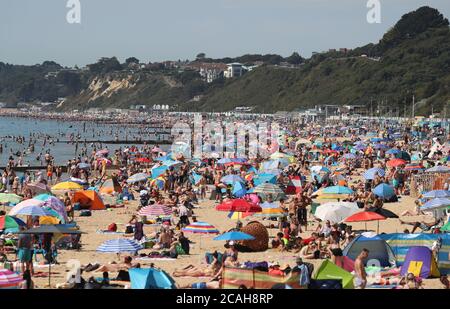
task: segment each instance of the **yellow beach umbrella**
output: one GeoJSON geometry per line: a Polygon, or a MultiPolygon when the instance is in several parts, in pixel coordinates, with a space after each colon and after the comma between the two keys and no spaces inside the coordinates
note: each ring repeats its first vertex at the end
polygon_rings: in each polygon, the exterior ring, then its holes
{"type": "Polygon", "coordinates": [[[61,182],[55,185],[50,189],[52,190],[82,190],[83,188],[84,187],[79,184],[75,182],[68,181],[64,182],[61,182]]]}

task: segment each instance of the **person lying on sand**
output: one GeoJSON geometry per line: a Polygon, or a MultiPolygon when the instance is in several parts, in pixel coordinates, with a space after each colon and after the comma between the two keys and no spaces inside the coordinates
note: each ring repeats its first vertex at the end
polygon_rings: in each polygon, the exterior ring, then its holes
{"type": "Polygon", "coordinates": [[[173,276],[176,277],[188,276],[191,277],[213,277],[219,273],[221,269],[221,265],[219,261],[218,260],[218,254],[219,253],[215,252],[212,254],[213,260],[210,265],[204,268],[202,267],[197,267],[191,264],[182,269],[178,270],[177,269],[173,272],[173,276]]]}
{"type": "Polygon", "coordinates": [[[123,263],[117,263],[113,262],[109,264],[101,266],[93,271],[97,272],[117,272],[121,270],[127,270],[136,266],[138,264],[134,264],[133,265],[131,256],[126,256],[123,263]]]}
{"type": "Polygon", "coordinates": [[[419,221],[413,222],[409,222],[403,221],[400,219],[399,218],[400,223],[404,225],[409,225],[413,226],[411,233],[413,233],[419,228],[424,232],[430,231],[432,227],[436,226],[437,225],[441,222],[441,219],[437,219],[433,222],[429,223],[427,223],[423,221],[417,222],[419,221]]]}

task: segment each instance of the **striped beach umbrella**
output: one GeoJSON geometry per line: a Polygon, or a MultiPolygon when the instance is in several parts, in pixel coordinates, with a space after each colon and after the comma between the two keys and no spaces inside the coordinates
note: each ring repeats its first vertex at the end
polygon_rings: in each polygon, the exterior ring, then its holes
{"type": "Polygon", "coordinates": [[[5,269],[0,269],[0,286],[1,288],[12,287],[19,285],[23,280],[23,278],[18,274],[12,271],[5,269]]]}
{"type": "Polygon", "coordinates": [[[0,216],[0,230],[4,230],[11,229],[18,230],[20,226],[26,226],[26,225],[21,219],[7,215],[3,216],[0,216]]]}
{"type": "Polygon", "coordinates": [[[244,219],[244,218],[252,215],[253,213],[244,212],[232,211],[226,216],[232,220],[239,220],[244,219]]]}
{"type": "Polygon", "coordinates": [[[445,173],[450,172],[450,167],[445,166],[441,165],[439,166],[437,166],[427,169],[426,172],[437,173],[445,173]]]}
{"type": "Polygon", "coordinates": [[[167,216],[172,215],[172,209],[169,207],[164,205],[158,204],[154,204],[156,205],[151,205],[144,207],[140,210],[138,214],[142,216],[156,217],[159,216],[167,216]]]}
{"type": "Polygon", "coordinates": [[[450,191],[446,190],[433,190],[428,192],[427,192],[424,194],[423,195],[424,198],[439,198],[450,197],[450,191]]]}
{"type": "Polygon", "coordinates": [[[152,179],[150,182],[150,186],[152,187],[156,187],[160,189],[163,189],[166,181],[163,177],[159,177],[155,179],[152,179]]]}
{"type": "Polygon", "coordinates": [[[382,177],[385,176],[385,170],[381,168],[377,167],[373,167],[375,168],[371,168],[365,171],[363,177],[367,180],[374,180],[377,175],[382,177]]]}
{"type": "Polygon", "coordinates": [[[260,205],[262,209],[262,211],[254,214],[254,216],[265,217],[282,217],[286,216],[282,208],[280,208],[277,204],[273,203],[265,202],[260,205]]]}
{"type": "Polygon", "coordinates": [[[127,179],[127,183],[134,183],[138,182],[145,181],[150,177],[150,175],[146,173],[138,173],[131,176],[127,179]]]}
{"type": "Polygon", "coordinates": [[[113,253],[132,252],[130,253],[136,252],[142,249],[143,249],[143,247],[133,240],[129,239],[120,238],[118,239],[114,239],[108,240],[99,246],[97,249],[98,252],[109,253],[113,253]]]}
{"type": "Polygon", "coordinates": [[[450,199],[448,198],[435,198],[425,203],[421,208],[421,210],[433,210],[442,208],[446,208],[450,206],[450,199]]]}
{"type": "Polygon", "coordinates": [[[283,190],[277,185],[272,183],[263,183],[254,188],[253,193],[259,193],[276,195],[279,194],[284,194],[283,190]]]}
{"type": "Polygon", "coordinates": [[[195,222],[193,223],[188,225],[184,228],[181,230],[184,232],[194,233],[201,234],[218,234],[219,232],[214,226],[206,222],[195,222]]]}
{"type": "Polygon", "coordinates": [[[0,203],[12,203],[16,204],[22,201],[22,197],[19,196],[15,194],[9,193],[0,193],[0,203]]]}

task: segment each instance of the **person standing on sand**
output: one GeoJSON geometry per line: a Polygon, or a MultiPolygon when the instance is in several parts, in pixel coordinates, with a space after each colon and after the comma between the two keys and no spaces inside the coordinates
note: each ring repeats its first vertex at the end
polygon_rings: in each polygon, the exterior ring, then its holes
{"type": "Polygon", "coordinates": [[[366,289],[365,288],[367,284],[367,273],[366,273],[364,264],[368,257],[369,251],[368,249],[364,248],[361,252],[356,259],[354,264],[355,274],[354,285],[355,283],[355,288],[364,289],[366,289]]]}

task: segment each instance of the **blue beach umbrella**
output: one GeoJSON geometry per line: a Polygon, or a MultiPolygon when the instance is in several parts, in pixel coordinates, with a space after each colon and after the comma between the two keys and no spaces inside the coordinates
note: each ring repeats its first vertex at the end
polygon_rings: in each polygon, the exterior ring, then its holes
{"type": "Polygon", "coordinates": [[[228,232],[218,236],[214,238],[214,240],[223,241],[230,241],[249,240],[253,240],[256,238],[251,235],[241,232],[235,231],[231,231],[233,232],[228,232]]]}
{"type": "Polygon", "coordinates": [[[378,196],[384,199],[388,199],[396,194],[393,187],[387,184],[383,183],[381,184],[380,184],[376,187],[373,189],[373,193],[377,196],[378,196]]]}
{"type": "Polygon", "coordinates": [[[245,183],[245,181],[241,176],[232,174],[230,174],[221,178],[221,182],[228,184],[231,184],[237,182],[245,183]]]}

